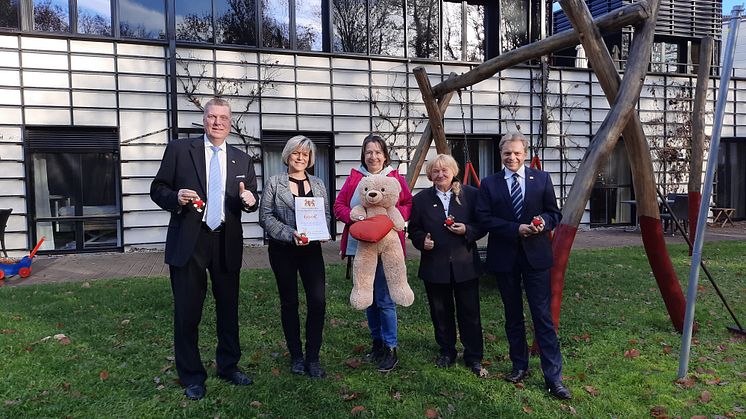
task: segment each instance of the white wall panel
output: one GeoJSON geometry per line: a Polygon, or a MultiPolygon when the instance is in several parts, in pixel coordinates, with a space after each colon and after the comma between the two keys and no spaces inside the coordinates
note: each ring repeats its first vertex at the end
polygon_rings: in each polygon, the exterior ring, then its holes
{"type": "Polygon", "coordinates": [[[140,45],[132,43],[126,43],[122,42],[117,44],[117,53],[121,55],[129,55],[141,57],[164,57],[166,54],[166,46],[144,45],[140,45]]]}
{"type": "Polygon", "coordinates": [[[21,37],[21,48],[25,50],[30,50],[34,49],[36,50],[59,51],[67,51],[67,41],[64,39],[60,39],[29,37],[21,37]]]}
{"type": "MultiPolygon", "coordinates": [[[[7,160],[23,160],[23,148],[21,145],[10,143],[0,143],[0,155],[2,159],[7,160]]],[[[0,189],[0,193],[6,193],[2,189],[0,189]]]]}
{"type": "Polygon", "coordinates": [[[0,107],[0,124],[22,124],[22,118],[21,109],[12,107],[11,108],[5,107],[0,107]]]}
{"type": "Polygon", "coordinates": [[[83,109],[75,108],[73,111],[73,125],[100,126],[104,126],[117,127],[117,112],[114,110],[92,109],[83,109]]]}
{"type": "MultiPolygon", "coordinates": [[[[0,191],[2,191],[2,194],[7,196],[14,195],[25,195],[25,184],[23,180],[15,179],[4,179],[0,178],[0,191]]],[[[3,208],[7,208],[6,207],[0,204],[3,208]]],[[[0,202],[2,199],[0,197],[0,202]]]]}
{"type": "Polygon", "coordinates": [[[72,80],[73,88],[80,89],[114,90],[116,89],[116,80],[114,75],[94,74],[88,74],[72,73],[72,80]]]}
{"type": "Polygon", "coordinates": [[[124,214],[124,225],[131,228],[138,227],[154,227],[166,225],[168,224],[170,217],[170,213],[159,208],[158,210],[130,212],[124,214]]]}
{"type": "Polygon", "coordinates": [[[52,73],[54,72],[29,71],[25,70],[23,72],[23,83],[25,87],[35,87],[58,88],[69,88],[69,83],[68,74],[65,72],[52,73]]]}
{"type": "Polygon", "coordinates": [[[2,35],[4,36],[0,36],[0,47],[5,48],[18,48],[18,39],[16,36],[10,35],[2,35]]]}
{"type": "MultiPolygon", "coordinates": [[[[150,186],[152,182],[152,178],[123,178],[122,181],[122,194],[149,194],[150,186]]],[[[157,155],[159,160],[163,154],[163,149],[162,147],[157,155]]],[[[124,150],[125,146],[121,149],[124,150]]],[[[156,155],[155,153],[152,155],[156,155]]]]}
{"type": "MultiPolygon", "coordinates": [[[[124,141],[128,139],[158,131],[168,126],[167,116],[165,112],[124,111],[120,111],[120,138],[124,141]]],[[[153,141],[154,137],[147,137],[147,141],[153,141]]]]}
{"type": "Polygon", "coordinates": [[[298,116],[298,130],[319,131],[331,131],[332,129],[331,117],[325,116],[318,117],[308,116],[298,116]]]}
{"type": "Polygon", "coordinates": [[[70,40],[70,52],[87,53],[106,54],[110,55],[114,53],[114,44],[111,42],[98,42],[90,41],[70,40]]]}
{"type": "Polygon", "coordinates": [[[145,92],[145,91],[152,92],[158,92],[163,93],[167,90],[166,78],[162,76],[161,77],[155,76],[136,76],[118,75],[119,84],[119,88],[123,90],[129,90],[145,92]]]}
{"type": "Polygon", "coordinates": [[[67,54],[38,53],[28,52],[22,52],[22,61],[24,68],[30,69],[30,68],[50,70],[68,70],[68,58],[67,54]]]}
{"type": "Polygon", "coordinates": [[[20,89],[16,89],[0,88],[0,105],[14,105],[21,106],[21,93],[20,89]]]}
{"type": "Polygon", "coordinates": [[[72,70],[88,71],[111,72],[115,72],[115,62],[113,57],[84,56],[78,55],[73,55],[70,59],[70,65],[72,70]]]}
{"type": "Polygon", "coordinates": [[[0,70],[0,86],[20,86],[20,71],[14,70],[0,70]]]}
{"type": "Polygon", "coordinates": [[[124,245],[157,244],[162,246],[166,239],[167,228],[165,225],[162,227],[132,228],[126,228],[124,234],[124,245]]]}
{"type": "Polygon", "coordinates": [[[331,99],[331,90],[329,86],[323,85],[319,85],[297,84],[297,98],[316,99],[331,99]]]}
{"type": "Polygon", "coordinates": [[[0,51],[0,66],[5,67],[19,67],[20,63],[19,62],[19,56],[18,52],[14,51],[0,51]]]}
{"type": "Polygon", "coordinates": [[[167,98],[165,95],[147,94],[125,93],[120,93],[119,97],[120,107],[125,108],[147,109],[152,110],[165,110],[167,107],[167,98]]]}
{"type": "Polygon", "coordinates": [[[296,65],[299,67],[313,67],[325,69],[329,70],[330,64],[330,59],[326,57],[314,56],[308,56],[298,55],[296,58],[296,65]]]}
{"type": "Polygon", "coordinates": [[[266,130],[294,130],[298,129],[296,125],[296,120],[294,116],[284,115],[276,115],[266,114],[262,116],[262,128],[266,130]]]}
{"type": "Polygon", "coordinates": [[[149,160],[160,161],[165,150],[164,146],[160,145],[147,145],[140,144],[136,145],[123,145],[120,149],[122,161],[140,161],[149,160]]]}
{"type": "Polygon", "coordinates": [[[303,83],[330,83],[330,74],[329,70],[322,70],[298,69],[296,73],[297,81],[303,83]]]}
{"type": "MultiPolygon", "coordinates": [[[[0,172],[3,177],[16,177],[21,178],[25,176],[25,172],[23,163],[19,162],[0,160],[0,172]]],[[[9,199],[10,198],[4,197],[3,200],[9,199]]]]}
{"type": "Polygon", "coordinates": [[[116,108],[116,94],[113,92],[97,92],[75,91],[73,93],[73,106],[82,107],[116,108]]]}
{"type": "Polygon", "coordinates": [[[233,62],[235,63],[246,62],[250,64],[254,64],[258,62],[257,55],[256,53],[251,53],[231,51],[226,51],[216,50],[216,60],[223,62],[233,62]]]}
{"type": "Polygon", "coordinates": [[[120,72],[146,74],[165,74],[166,68],[165,60],[136,58],[128,58],[118,57],[118,68],[120,72]]]}
{"type": "Polygon", "coordinates": [[[331,103],[326,101],[298,100],[298,110],[299,114],[312,115],[331,115],[331,103]]]}
{"type": "Polygon", "coordinates": [[[70,113],[68,109],[33,108],[25,108],[25,123],[32,125],[71,125],[70,113]]]}

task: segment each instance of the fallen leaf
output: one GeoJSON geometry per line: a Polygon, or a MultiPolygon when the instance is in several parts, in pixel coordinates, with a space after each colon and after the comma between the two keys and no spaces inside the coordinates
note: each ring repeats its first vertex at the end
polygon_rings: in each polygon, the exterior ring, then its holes
{"type": "Polygon", "coordinates": [[[734,412],[739,413],[746,413],[746,408],[745,408],[741,406],[735,406],[733,409],[734,412]]]}
{"type": "Polygon", "coordinates": [[[71,386],[71,383],[69,382],[63,382],[62,386],[64,390],[69,390],[71,386]]]}
{"type": "Polygon", "coordinates": [[[727,363],[731,363],[735,362],[735,358],[730,356],[728,357],[723,358],[723,361],[727,363]]]}
{"type": "Polygon", "coordinates": [[[636,358],[640,356],[640,351],[636,349],[630,349],[624,352],[624,357],[630,359],[636,358]]]}
{"type": "Polygon", "coordinates": [[[257,401],[252,401],[250,404],[251,407],[256,408],[261,408],[263,404],[261,402],[257,401]]]}
{"type": "Polygon", "coordinates": [[[694,415],[696,416],[693,416],[689,419],[708,419],[707,416],[699,415],[694,415]]]}
{"type": "Polygon", "coordinates": [[[21,403],[21,401],[20,399],[17,399],[13,400],[5,400],[5,403],[4,401],[5,406],[10,406],[17,405],[21,403]]]}
{"type": "Polygon", "coordinates": [[[522,409],[524,413],[529,414],[533,413],[534,411],[531,407],[527,406],[523,406],[522,409]]]}
{"type": "Polygon", "coordinates": [[[487,367],[492,365],[492,362],[489,360],[483,360],[482,363],[483,366],[487,367]]]}
{"type": "Polygon", "coordinates": [[[439,417],[438,413],[435,409],[429,408],[425,410],[425,417],[429,419],[435,419],[439,417]]]}
{"type": "Polygon", "coordinates": [[[581,381],[581,382],[586,380],[586,374],[582,372],[578,373],[578,380],[581,381]]]}
{"type": "Polygon", "coordinates": [[[356,345],[353,349],[353,353],[358,354],[362,354],[365,350],[365,346],[363,345],[356,345]]]}
{"type": "Polygon", "coordinates": [[[121,321],[121,325],[127,325],[131,322],[130,321],[129,319],[125,319],[121,321]]]}
{"type": "Polygon", "coordinates": [[[569,412],[573,415],[576,415],[577,413],[576,409],[572,406],[567,405],[563,404],[560,404],[560,408],[565,411],[569,412]]]}
{"type": "Polygon", "coordinates": [[[709,391],[705,390],[701,393],[699,400],[703,403],[709,403],[711,400],[711,394],[709,391]]]}
{"type": "Polygon", "coordinates": [[[272,368],[271,372],[273,376],[277,377],[280,376],[280,370],[277,368],[272,368]]]}
{"type": "Polygon", "coordinates": [[[402,396],[400,392],[398,391],[394,392],[393,392],[390,394],[393,399],[399,401],[400,401],[402,396]]]}
{"type": "Polygon", "coordinates": [[[82,282],[81,288],[91,288],[91,286],[89,282],[84,282],[83,284],[82,282]]]}
{"type": "Polygon", "coordinates": [[[485,336],[486,340],[489,342],[495,342],[497,338],[496,337],[495,335],[488,333],[485,336]]]}
{"type": "Polygon", "coordinates": [[[714,377],[716,378],[704,380],[706,381],[703,382],[708,385],[716,385],[720,384],[721,379],[718,377],[714,377]]]}
{"type": "Polygon", "coordinates": [[[109,377],[109,372],[106,370],[102,370],[99,375],[100,379],[103,381],[108,379],[109,377]]]}
{"type": "Polygon", "coordinates": [[[354,400],[358,398],[359,393],[355,392],[351,392],[353,393],[341,395],[343,396],[342,397],[343,401],[350,401],[354,400]]]}
{"type": "Polygon", "coordinates": [[[17,333],[17,331],[12,329],[2,329],[0,332],[0,334],[13,334],[17,333]]]}
{"type": "Polygon", "coordinates": [[[681,379],[677,379],[675,382],[679,387],[684,388],[691,388],[695,385],[696,381],[693,377],[689,376],[686,377],[681,379]]]}
{"type": "Polygon", "coordinates": [[[582,387],[584,388],[586,392],[593,396],[597,396],[600,394],[599,390],[591,386],[586,386],[582,387]]]}
{"type": "Polygon", "coordinates": [[[64,323],[58,322],[56,324],[56,328],[61,329],[64,327],[64,323]]]}
{"type": "Polygon", "coordinates": [[[662,419],[667,419],[668,417],[666,408],[662,406],[655,406],[650,409],[650,413],[653,418],[662,419]]]}
{"type": "Polygon", "coordinates": [[[668,354],[672,351],[672,347],[669,345],[665,345],[663,348],[663,352],[666,354],[668,354]]]}
{"type": "Polygon", "coordinates": [[[519,389],[523,389],[525,388],[525,384],[521,382],[517,382],[519,383],[514,383],[514,387],[519,389]]]}
{"type": "Polygon", "coordinates": [[[354,415],[356,415],[366,410],[365,409],[363,406],[357,405],[359,406],[354,406],[351,410],[351,414],[354,415]]]}
{"type": "Polygon", "coordinates": [[[637,345],[638,344],[638,340],[636,339],[630,339],[629,342],[629,344],[633,345],[637,345]]]}
{"type": "Polygon", "coordinates": [[[362,365],[362,361],[358,358],[351,358],[346,360],[345,359],[344,363],[347,367],[355,369],[360,367],[362,365]]]}

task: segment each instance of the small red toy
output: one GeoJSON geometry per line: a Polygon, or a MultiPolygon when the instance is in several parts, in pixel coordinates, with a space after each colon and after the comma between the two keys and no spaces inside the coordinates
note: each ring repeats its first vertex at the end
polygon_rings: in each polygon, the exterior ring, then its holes
{"type": "Polygon", "coordinates": [[[204,201],[199,198],[196,199],[192,201],[192,202],[197,212],[203,212],[204,205],[205,205],[204,201]]]}
{"type": "Polygon", "coordinates": [[[300,240],[302,244],[306,244],[310,241],[305,233],[300,233],[300,240]]]}
{"type": "Polygon", "coordinates": [[[534,216],[532,220],[532,225],[536,227],[539,227],[544,224],[544,221],[542,217],[540,216],[534,216]]]}
{"type": "Polygon", "coordinates": [[[455,217],[452,215],[448,215],[444,222],[445,226],[450,226],[454,224],[455,222],[455,217]]]}

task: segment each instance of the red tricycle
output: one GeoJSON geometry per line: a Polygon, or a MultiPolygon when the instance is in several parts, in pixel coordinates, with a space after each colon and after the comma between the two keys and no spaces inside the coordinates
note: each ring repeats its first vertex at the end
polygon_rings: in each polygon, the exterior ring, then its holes
{"type": "Polygon", "coordinates": [[[30,275],[32,270],[31,266],[33,258],[45,239],[45,237],[42,237],[28,256],[25,256],[19,260],[18,259],[4,258],[0,258],[0,284],[2,283],[4,278],[13,276],[17,274],[22,278],[26,278],[30,275]]]}

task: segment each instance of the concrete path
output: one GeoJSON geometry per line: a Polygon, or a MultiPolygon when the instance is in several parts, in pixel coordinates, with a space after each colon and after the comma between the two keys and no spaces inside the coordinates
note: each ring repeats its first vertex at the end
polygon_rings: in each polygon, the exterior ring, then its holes
{"type": "MultiPolygon", "coordinates": [[[[19,280],[18,276],[4,282],[7,286],[24,285],[119,278],[151,277],[168,276],[168,266],[163,263],[164,256],[162,251],[134,251],[136,252],[83,254],[55,256],[38,256],[34,259],[30,278],[19,280]]],[[[587,231],[579,231],[574,242],[573,249],[620,247],[642,245],[640,232],[629,232],[622,228],[600,228],[587,231]]],[[[746,241],[746,221],[742,221],[724,228],[708,226],[705,241],[734,240],[746,241]]],[[[269,268],[266,246],[257,246],[244,248],[243,269],[269,268]]],[[[339,242],[328,242],[323,245],[325,263],[343,263],[339,256],[339,242]]],[[[674,236],[666,235],[667,243],[685,243],[681,235],[674,236]]],[[[408,258],[419,259],[419,252],[408,243],[408,258]]]]}

